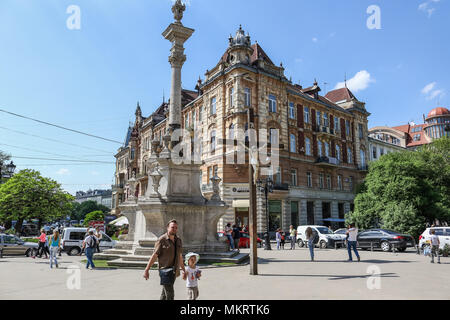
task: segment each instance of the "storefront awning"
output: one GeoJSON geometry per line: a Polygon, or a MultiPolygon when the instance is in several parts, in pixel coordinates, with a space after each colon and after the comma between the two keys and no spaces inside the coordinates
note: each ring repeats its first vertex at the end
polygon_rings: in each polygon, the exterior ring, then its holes
{"type": "Polygon", "coordinates": [[[243,199],[245,200],[233,200],[232,207],[235,208],[249,208],[250,204],[248,199],[243,199]]]}

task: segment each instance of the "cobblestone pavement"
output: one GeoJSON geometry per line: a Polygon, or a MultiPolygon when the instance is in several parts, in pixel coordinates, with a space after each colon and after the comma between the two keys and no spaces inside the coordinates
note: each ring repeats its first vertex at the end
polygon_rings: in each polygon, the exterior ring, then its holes
{"type": "MultiPolygon", "coordinates": [[[[441,264],[431,264],[429,258],[415,254],[411,249],[404,253],[390,253],[361,251],[362,262],[344,262],[348,258],[346,250],[316,249],[316,262],[310,262],[308,250],[303,248],[294,250],[266,251],[258,248],[259,262],[259,276],[249,276],[249,265],[205,269],[199,283],[200,299],[224,300],[231,299],[243,300],[248,299],[262,300],[267,299],[294,299],[298,300],[311,299],[450,299],[450,258],[441,258],[441,264]]],[[[60,259],[60,269],[50,269],[48,260],[19,257],[5,257],[0,260],[0,299],[42,299],[44,292],[46,299],[142,299],[158,300],[161,290],[157,270],[152,270],[148,282],[142,278],[143,270],[121,269],[108,269],[88,270],[79,262],[86,257],[71,257],[64,255],[60,259]]],[[[185,299],[187,295],[184,281],[178,278],[175,284],[176,299],[185,299]]]]}

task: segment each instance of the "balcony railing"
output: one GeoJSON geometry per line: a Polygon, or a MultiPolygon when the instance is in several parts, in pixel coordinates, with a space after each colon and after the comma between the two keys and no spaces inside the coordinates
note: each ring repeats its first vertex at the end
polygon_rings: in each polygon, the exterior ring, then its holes
{"type": "Polygon", "coordinates": [[[332,166],[336,166],[340,165],[340,161],[336,158],[332,157],[328,157],[324,156],[322,157],[318,157],[317,161],[316,159],[316,164],[321,165],[332,166]]]}
{"type": "Polygon", "coordinates": [[[276,190],[280,190],[285,191],[289,190],[289,184],[287,183],[275,183],[273,187],[275,191],[276,190]]]}

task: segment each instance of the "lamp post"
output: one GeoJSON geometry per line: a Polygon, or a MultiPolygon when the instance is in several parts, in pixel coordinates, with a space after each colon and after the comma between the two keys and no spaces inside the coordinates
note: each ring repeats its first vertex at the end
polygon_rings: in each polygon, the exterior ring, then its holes
{"type": "Polygon", "coordinates": [[[265,194],[266,212],[266,232],[264,236],[265,241],[265,245],[264,250],[271,250],[269,231],[269,213],[268,196],[268,192],[272,193],[273,191],[273,182],[272,180],[269,176],[268,178],[263,180],[259,179],[257,182],[257,186],[259,190],[265,194]]]}
{"type": "Polygon", "coordinates": [[[3,161],[0,161],[0,183],[2,183],[2,181],[3,177],[7,178],[11,178],[13,175],[16,168],[16,167],[12,161],[4,167],[6,167],[6,172],[4,172],[2,171],[3,165],[3,161]]]}

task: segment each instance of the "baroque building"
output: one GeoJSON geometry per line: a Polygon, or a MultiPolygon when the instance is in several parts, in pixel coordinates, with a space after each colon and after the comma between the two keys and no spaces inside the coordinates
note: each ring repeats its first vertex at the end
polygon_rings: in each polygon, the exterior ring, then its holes
{"type": "MultiPolygon", "coordinates": [[[[197,149],[202,161],[202,174],[200,180],[191,182],[201,184],[203,194],[208,198],[213,194],[212,177],[217,175],[221,179],[220,196],[228,205],[227,213],[219,223],[218,230],[222,230],[226,222],[248,225],[249,195],[248,161],[249,153],[245,151],[246,165],[237,161],[239,148],[239,132],[248,132],[248,110],[253,109],[255,132],[266,132],[269,154],[279,153],[278,165],[272,168],[271,174],[274,182],[274,192],[269,194],[269,206],[265,205],[264,193],[257,192],[257,230],[260,234],[266,230],[266,216],[268,212],[270,232],[279,227],[288,230],[290,223],[295,226],[309,224],[338,226],[343,222],[344,214],[352,209],[355,188],[365,177],[369,156],[368,127],[368,113],[363,102],[359,101],[347,87],[331,91],[324,96],[320,95],[321,90],[317,83],[305,88],[288,80],[285,75],[283,65],[276,66],[258,43],[252,43],[249,35],[240,27],[234,37],[230,36],[227,50],[212,69],[206,71],[204,80],[199,79],[194,91],[182,89],[182,128],[192,132],[192,137],[201,141],[197,149]]],[[[161,141],[169,128],[168,103],[163,102],[150,117],[143,117],[139,103],[136,110],[136,120],[127,133],[124,146],[116,153],[116,184],[113,188],[113,213],[120,214],[118,207],[131,193],[138,197],[145,194],[148,183],[147,161],[152,153],[152,140],[161,141]],[[134,190],[130,190],[127,181],[133,176],[139,182],[134,190]]],[[[245,135],[246,147],[249,138],[245,135]]]]}

